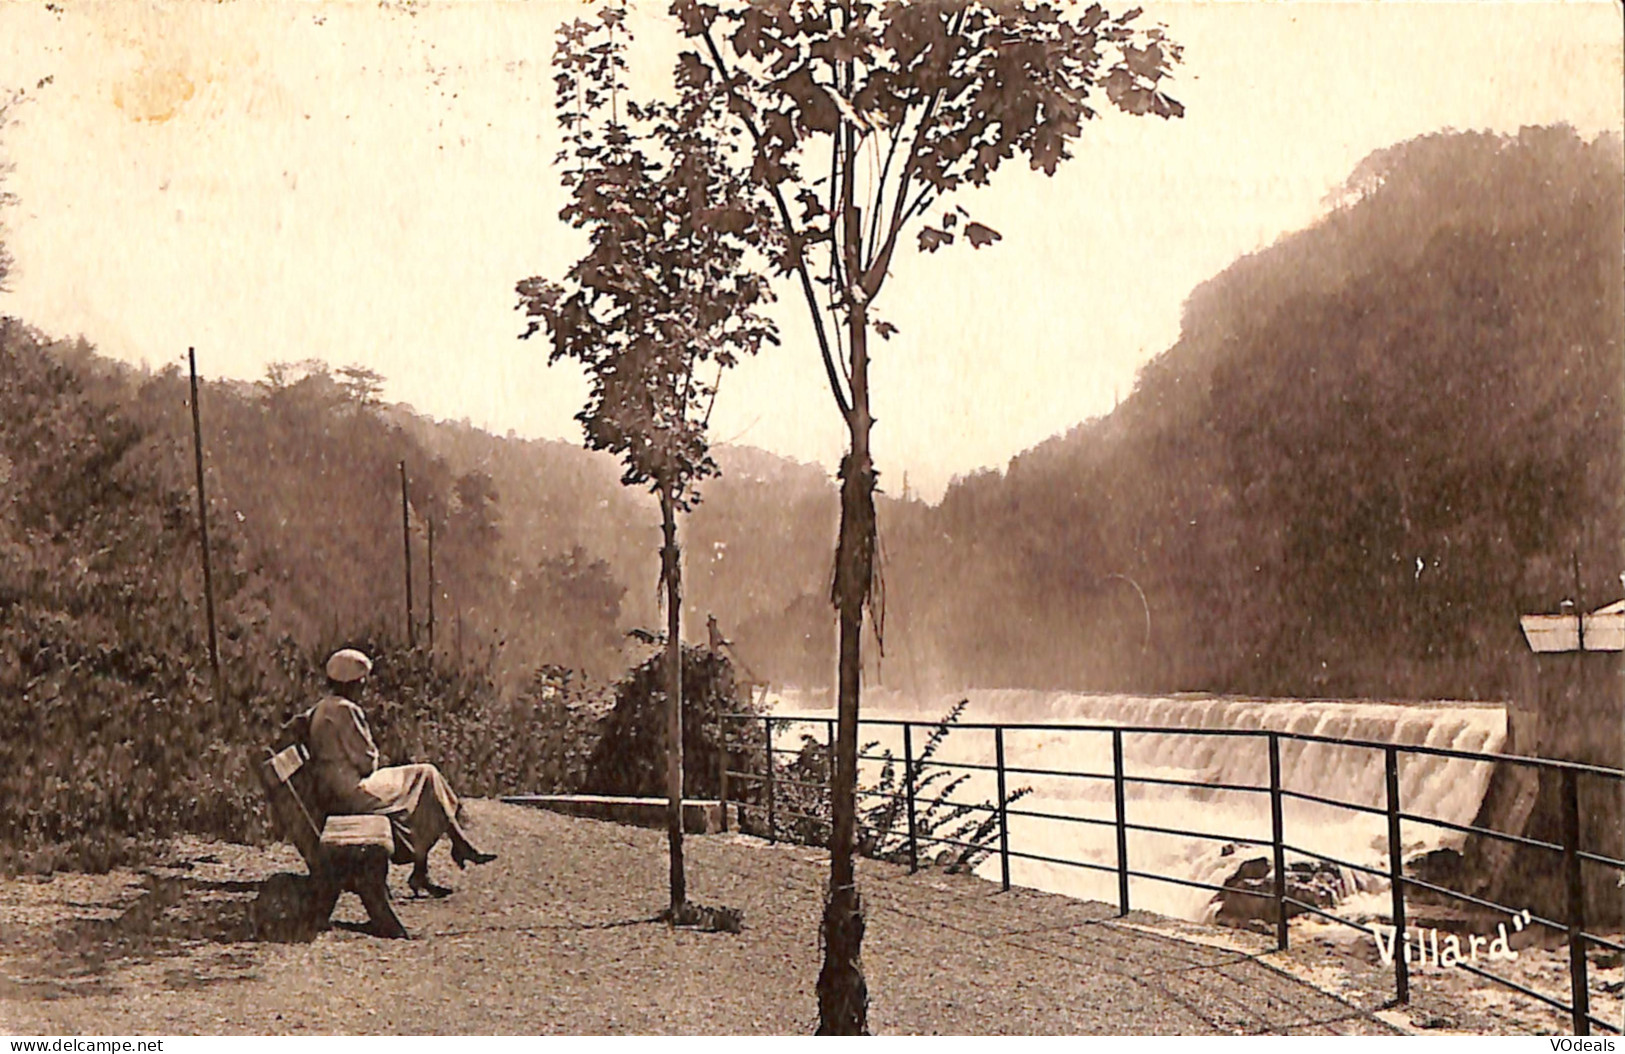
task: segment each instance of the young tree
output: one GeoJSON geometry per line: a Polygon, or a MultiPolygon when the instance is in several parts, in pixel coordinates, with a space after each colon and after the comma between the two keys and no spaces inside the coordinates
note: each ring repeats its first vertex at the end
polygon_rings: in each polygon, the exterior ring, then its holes
{"type": "Polygon", "coordinates": [[[963,241],[982,248],[1001,236],[943,200],[960,187],[985,185],[1004,162],[1023,154],[1034,168],[1053,175],[1086,120],[1097,116],[1097,94],[1127,113],[1177,117],[1183,108],[1159,89],[1181,54],[1160,28],[1136,30],[1137,8],[1114,17],[1097,4],[1082,8],[1061,0],[936,0],[930,3],[862,0],[673,0],[672,9],[692,47],[680,56],[676,77],[685,90],[725,90],[731,117],[753,143],[748,179],[771,204],[782,243],[774,261],[780,273],[794,276],[806,302],[832,394],[849,432],[849,449],[840,468],[842,510],[832,595],[839,621],[838,731],[832,805],[831,874],[823,923],[825,962],[818,982],[821,1033],[866,1032],[867,995],[859,960],[863,922],[852,869],[861,635],[865,610],[875,600],[875,471],[870,450],[869,333],[889,338],[896,330],[874,313],[897,248],[912,229],[925,252],[963,241]]]}
{"type": "Polygon", "coordinates": [[[624,7],[608,6],[592,21],[579,19],[560,27],[555,58],[556,107],[565,145],[557,160],[571,198],[560,217],[590,233],[590,247],[561,283],[534,277],[518,283],[520,306],[531,319],[526,338],[545,325],[552,340],[551,362],[571,358],[586,368],[591,386],[587,405],[579,415],[589,447],[621,456],[624,486],[648,486],[659,498],[664,539],[661,576],[667,607],[666,650],[671,918],[679,919],[687,900],[682,856],[681,591],[676,514],[698,502],[698,482],[717,471],[708,449],[706,428],[723,371],[776,337],[773,324],[757,310],[772,297],[768,281],[749,266],[754,251],[775,244],[771,218],[723,155],[738,146],[723,121],[725,97],[713,87],[690,83],[673,102],[636,103],[628,98],[623,76],[628,35],[624,7]]]}

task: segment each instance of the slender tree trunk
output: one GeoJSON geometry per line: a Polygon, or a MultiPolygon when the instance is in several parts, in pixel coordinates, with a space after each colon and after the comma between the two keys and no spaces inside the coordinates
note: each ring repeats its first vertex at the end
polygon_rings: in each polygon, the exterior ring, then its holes
{"type": "Polygon", "coordinates": [[[666,589],[667,617],[666,647],[667,745],[668,834],[670,865],[670,902],[674,922],[686,900],[686,885],[683,855],[683,774],[682,679],[680,629],[680,553],[677,541],[674,501],[669,485],[664,485],[660,492],[664,539],[662,554],[662,575],[666,589]]]}
{"type": "MultiPolygon", "coordinates": [[[[850,450],[842,466],[842,509],[833,598],[839,617],[838,727],[831,795],[832,826],[830,847],[831,873],[823,920],[824,962],[817,983],[820,1011],[819,1034],[867,1035],[867,989],[860,960],[864,920],[854,872],[856,759],[859,709],[863,613],[872,578],[875,529],[873,494],[875,479],[869,446],[871,422],[867,388],[867,314],[862,304],[854,304],[849,315],[852,408],[848,418],[850,450]]],[[[849,203],[844,218],[848,282],[855,275],[860,226],[852,195],[851,134],[848,129],[843,198],[849,203]]]]}

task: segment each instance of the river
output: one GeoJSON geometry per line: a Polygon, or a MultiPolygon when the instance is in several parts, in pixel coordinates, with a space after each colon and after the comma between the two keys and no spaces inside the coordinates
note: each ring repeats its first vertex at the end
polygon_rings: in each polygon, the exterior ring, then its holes
{"type": "MultiPolygon", "coordinates": [[[[930,699],[870,688],[863,697],[863,717],[936,721],[961,697],[970,701],[961,722],[1077,723],[1204,729],[1259,729],[1493,753],[1506,741],[1507,717],[1501,705],[1455,702],[1430,704],[1192,696],[1157,697],[1018,690],[975,690],[930,699]]],[[[1012,809],[1075,818],[1066,820],[1010,815],[1010,850],[1116,867],[1115,827],[1080,819],[1114,820],[1112,780],[1010,773],[1006,791],[1032,788],[1012,809]]],[[[1125,776],[1269,787],[1266,738],[1141,733],[1123,736],[1125,776]]],[[[1268,843],[1271,833],[1269,794],[1128,782],[1124,811],[1129,823],[1188,829],[1268,843]]],[[[1386,802],[1384,754],[1379,750],[1281,740],[1282,788],[1379,808],[1386,802]]],[[[1402,811],[1461,824],[1473,823],[1494,767],[1484,762],[1400,754],[1399,788],[1402,811]]],[[[1308,850],[1387,870],[1386,817],[1287,797],[1283,807],[1284,841],[1308,850]]],[[[1268,849],[1226,848],[1226,842],[1130,830],[1127,842],[1130,869],[1221,885],[1243,859],[1268,855],[1268,849]]],[[[1006,767],[1111,774],[1113,766],[1110,734],[1043,728],[1005,731],[1006,767]]],[[[1115,873],[1016,858],[1011,861],[1012,884],[1115,904],[1119,892],[1115,873]]],[[[1190,920],[1204,920],[1212,911],[1210,891],[1134,877],[1130,883],[1131,906],[1190,920]]],[[[775,735],[779,747],[797,746],[803,733],[825,740],[825,717],[834,717],[830,695],[789,690],[769,697],[773,713],[817,718],[807,727],[785,727],[775,735]]],[[[991,765],[996,755],[992,730],[961,728],[947,735],[936,759],[991,765]]],[[[1400,834],[1407,860],[1434,849],[1462,847],[1463,833],[1406,821],[1400,834]]],[[[953,796],[955,801],[997,801],[996,776],[974,770],[953,796]]],[[[865,725],[859,740],[901,758],[901,729],[865,725]]],[[[998,881],[1001,863],[996,852],[980,864],[977,874],[998,881]]],[[[872,785],[882,764],[865,760],[862,782],[872,785]]],[[[920,751],[929,729],[914,729],[914,750],[920,751]]]]}

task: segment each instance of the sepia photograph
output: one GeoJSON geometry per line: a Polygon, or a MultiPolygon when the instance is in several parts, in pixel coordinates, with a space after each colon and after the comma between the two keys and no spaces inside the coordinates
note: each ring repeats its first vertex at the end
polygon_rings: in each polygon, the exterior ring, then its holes
{"type": "Polygon", "coordinates": [[[1619,1036],[1625,1029],[1625,7],[1601,0],[0,0],[0,1031],[15,1049],[162,1049],[163,1037],[762,1035],[1619,1036]]]}

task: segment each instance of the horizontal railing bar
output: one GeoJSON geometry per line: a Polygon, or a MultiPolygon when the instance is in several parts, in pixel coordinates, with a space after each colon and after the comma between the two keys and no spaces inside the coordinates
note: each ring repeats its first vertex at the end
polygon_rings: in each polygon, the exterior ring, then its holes
{"type": "Polygon", "coordinates": [[[1009,850],[1008,855],[1013,858],[1019,858],[1050,863],[1058,865],[1083,868],[1116,874],[1117,866],[1084,861],[1062,859],[1039,854],[1013,850],[1009,850]]]}
{"type": "Polygon", "coordinates": [[[1123,822],[1124,829],[1164,834],[1179,837],[1189,837],[1256,846],[1273,844],[1268,840],[1262,840],[1233,836],[1228,834],[1168,828],[1154,825],[1123,822]]]}
{"type": "Polygon", "coordinates": [[[1372,936],[1377,937],[1375,929],[1326,911],[1314,905],[1289,897],[1284,897],[1285,902],[1326,919],[1360,931],[1372,936]]]}
{"type": "Polygon", "coordinates": [[[795,779],[780,775],[774,775],[773,782],[777,785],[789,785],[824,791],[829,789],[829,784],[795,779]]]}
{"type": "Polygon", "coordinates": [[[829,819],[799,812],[785,808],[780,807],[775,810],[778,816],[786,816],[807,821],[826,826],[832,825],[832,821],[829,819]]]}
{"type": "Polygon", "coordinates": [[[1625,1034],[1625,1032],[1619,1024],[1609,1022],[1589,1013],[1585,1016],[1589,1022],[1617,1034],[1625,1034]]]}
{"type": "Polygon", "coordinates": [[[997,849],[965,842],[940,836],[920,834],[916,837],[918,841],[950,845],[990,853],[997,853],[997,849]]]}
{"type": "Polygon", "coordinates": [[[767,778],[764,774],[729,770],[725,773],[731,778],[754,779],[752,780],[763,781],[767,778]]]}
{"type": "Polygon", "coordinates": [[[1144,879],[1169,883],[1216,892],[1226,892],[1233,891],[1225,887],[1192,880],[1127,869],[1126,874],[1131,877],[1138,877],[1144,879]]]}
{"type": "Polygon", "coordinates": [[[772,750],[772,754],[794,756],[799,757],[802,753],[802,749],[776,746],[772,750]]]}
{"type": "MultiPolygon", "coordinates": [[[[983,812],[994,813],[998,811],[996,806],[966,802],[959,802],[949,799],[915,797],[913,801],[918,805],[941,805],[956,808],[960,807],[983,812]]],[[[859,797],[876,797],[906,802],[907,794],[858,788],[854,793],[859,797]]],[[[828,789],[826,784],[802,784],[823,789],[828,789]]],[[[775,783],[787,783],[792,781],[780,778],[775,783]]],[[[1011,814],[1016,814],[1016,810],[1010,810],[1011,814]]],[[[1066,817],[1052,817],[1060,820],[1066,817]]],[[[1028,814],[1042,816],[1048,814],[1028,814]]]]}
{"type": "MultiPolygon", "coordinates": [[[[1625,769],[1575,762],[1508,754],[1494,754],[1428,746],[1336,737],[1271,729],[1224,729],[1171,726],[1135,726],[1100,724],[1025,722],[939,722],[901,719],[864,718],[859,723],[874,726],[900,727],[906,725],[926,729],[960,729],[1022,731],[1107,733],[1115,731],[1130,734],[1266,738],[1272,734],[1283,740],[1376,750],[1394,749],[1402,753],[1490,763],[1502,762],[1558,771],[1568,770],[1625,782],[1625,769]]],[[[767,719],[782,723],[826,724],[831,718],[794,715],[751,715],[732,713],[723,716],[760,721],[767,719]]]]}
{"type": "MultiPolygon", "coordinates": [[[[1239,737],[1267,737],[1271,729],[1211,729],[1169,726],[1123,726],[1104,724],[1027,722],[942,722],[930,720],[890,718],[860,718],[860,723],[874,726],[899,727],[905,725],[924,730],[946,729],[991,731],[1001,727],[1008,731],[1075,732],[1108,732],[1119,729],[1125,733],[1183,735],[1209,735],[1239,737]]],[[[832,719],[821,717],[815,718],[798,715],[771,716],[775,723],[793,723],[822,724],[832,719]]],[[[764,721],[764,715],[746,715],[758,722],[764,721]]]]}
{"type": "Polygon", "coordinates": [[[1398,817],[1404,821],[1413,822],[1445,828],[1469,834],[1476,834],[1532,847],[1561,852],[1563,848],[1561,845],[1521,836],[1508,834],[1476,826],[1458,824],[1440,819],[1401,812],[1398,817]]]}
{"type": "Polygon", "coordinates": [[[1620,860],[1603,855],[1577,849],[1576,854],[1583,860],[1619,870],[1625,870],[1625,860],[1620,860]]]}
{"type": "Polygon", "coordinates": [[[1011,774],[1019,774],[1101,780],[1109,781],[1116,778],[1112,773],[1100,773],[1085,771],[1070,771],[1036,768],[1030,768],[1007,765],[1005,771],[1011,774]]]}
{"type": "Polygon", "coordinates": [[[1156,777],[1124,775],[1124,783],[1135,783],[1233,791],[1239,791],[1257,793],[1270,793],[1270,788],[1266,786],[1248,785],[1194,781],[1156,777]]]}
{"type": "Polygon", "coordinates": [[[947,806],[955,808],[963,808],[990,813],[994,813],[998,811],[996,807],[983,804],[974,804],[966,802],[956,802],[949,799],[915,797],[916,805],[926,805],[926,804],[947,806]]]}
{"type": "Polygon", "coordinates": [[[1515,990],[1541,1001],[1566,1014],[1573,1015],[1573,1007],[1555,998],[1528,987],[1518,982],[1465,962],[1456,962],[1455,966],[1465,971],[1515,990]]]}
{"type": "Polygon", "coordinates": [[[1282,796],[1316,802],[1337,808],[1343,808],[1386,817],[1386,811],[1381,808],[1341,801],[1304,792],[1290,790],[1283,788],[1280,792],[1282,796]]]}
{"type": "Polygon", "coordinates": [[[1115,826],[1115,819],[1110,819],[1060,814],[1053,814],[1013,808],[1007,808],[1007,814],[1011,816],[1021,816],[1046,819],[1067,822],[1073,822],[1109,826],[1115,826]]]}
{"type": "Polygon", "coordinates": [[[1425,746],[1339,738],[1298,733],[1280,732],[1282,738],[1308,742],[1373,749],[1387,749],[1390,745],[1398,752],[1415,755],[1441,757],[1477,762],[1496,763],[1502,762],[1555,770],[1567,770],[1625,781],[1625,770],[1583,763],[1518,755],[1484,753],[1425,746]]]}
{"type": "Polygon", "coordinates": [[[1582,931],[1580,935],[1587,941],[1610,950],[1625,952],[1625,944],[1620,943],[1588,932],[1582,931]]]}
{"type": "MultiPolygon", "coordinates": [[[[1492,910],[1504,913],[1509,916],[1523,913],[1511,907],[1457,891],[1409,876],[1402,876],[1401,881],[1406,885],[1429,890],[1436,893],[1492,910]]],[[[1567,925],[1538,915],[1528,915],[1530,920],[1561,932],[1567,932],[1567,925]]]]}
{"type": "Polygon", "coordinates": [[[1358,864],[1289,844],[1283,843],[1283,850],[1294,852],[1338,865],[1384,878],[1390,877],[1388,871],[1358,864]]]}
{"type": "Polygon", "coordinates": [[[997,771],[997,766],[978,763],[941,761],[930,759],[917,759],[915,762],[916,772],[927,766],[932,766],[940,768],[957,768],[981,771],[997,771]]]}

